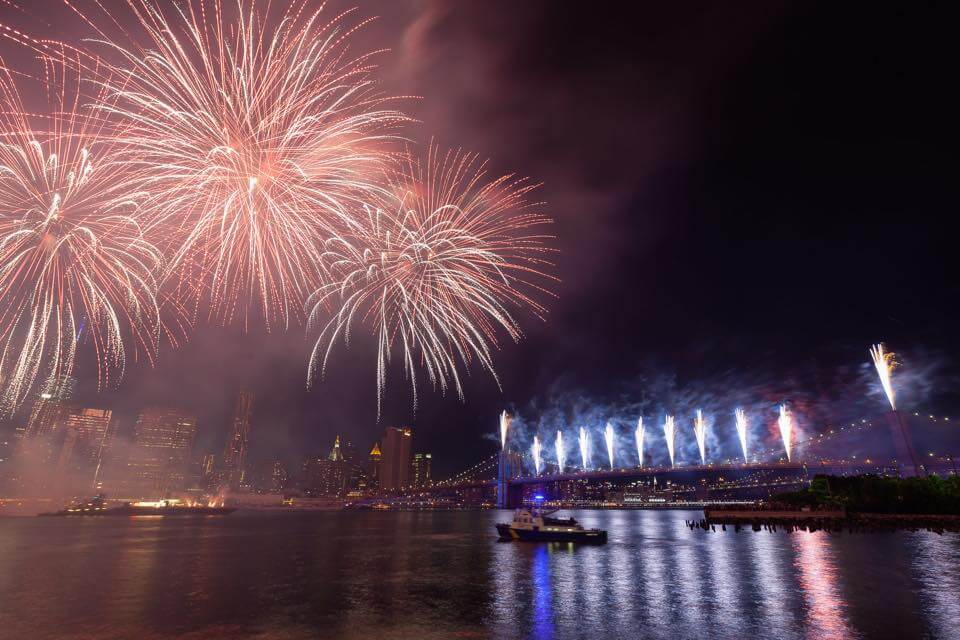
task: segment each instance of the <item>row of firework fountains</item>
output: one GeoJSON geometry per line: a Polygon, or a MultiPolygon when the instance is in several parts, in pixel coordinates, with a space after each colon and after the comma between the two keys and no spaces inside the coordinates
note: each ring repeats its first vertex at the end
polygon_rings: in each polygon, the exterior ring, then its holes
{"type": "MultiPolygon", "coordinates": [[[[893,353],[885,352],[882,344],[872,345],[869,352],[892,410],[896,410],[895,394],[892,385],[891,375],[894,365],[893,353]]],[[[792,461],[794,436],[794,421],[787,404],[780,404],[777,423],[785,455],[788,461],[792,461]]],[[[739,406],[734,412],[736,430],[744,461],[749,462],[748,441],[749,425],[747,413],[739,406]]],[[[702,410],[697,409],[693,421],[693,430],[699,453],[701,465],[707,463],[706,447],[707,427],[702,410]]],[[[676,418],[672,415],[665,415],[662,428],[671,466],[675,466],[675,447],[677,432],[676,418]]],[[[645,457],[646,424],[642,416],[637,419],[637,424],[634,432],[637,466],[643,468],[645,457]]],[[[603,434],[609,468],[615,469],[615,448],[616,436],[613,424],[607,421],[603,434]]],[[[590,467],[590,437],[586,428],[580,426],[578,440],[582,471],[590,467]]],[[[562,474],[566,468],[567,453],[562,430],[557,430],[554,445],[558,473],[562,474]]],[[[544,445],[538,435],[534,435],[531,452],[535,473],[539,475],[543,466],[544,445]]],[[[507,411],[502,411],[499,419],[501,447],[507,451],[507,439],[512,417],[507,411]]]]}

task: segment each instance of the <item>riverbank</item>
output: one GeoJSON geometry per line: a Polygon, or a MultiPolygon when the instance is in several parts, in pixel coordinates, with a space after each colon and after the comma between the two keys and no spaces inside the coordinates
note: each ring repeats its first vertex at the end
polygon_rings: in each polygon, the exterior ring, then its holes
{"type": "Polygon", "coordinates": [[[823,511],[753,510],[704,509],[704,518],[698,521],[686,521],[688,528],[716,532],[718,525],[723,532],[731,525],[737,532],[745,528],[755,531],[817,531],[859,533],[905,531],[928,531],[939,534],[946,532],[960,533],[960,515],[926,514],[848,513],[842,510],[823,511]]]}

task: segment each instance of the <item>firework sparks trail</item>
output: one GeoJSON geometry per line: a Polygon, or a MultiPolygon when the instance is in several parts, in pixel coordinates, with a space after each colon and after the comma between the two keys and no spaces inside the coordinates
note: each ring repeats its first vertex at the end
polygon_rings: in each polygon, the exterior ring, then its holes
{"type": "Polygon", "coordinates": [[[666,415],[664,423],[664,433],[671,465],[674,466],[675,456],[675,421],[674,416],[666,415]]]}
{"type": "Polygon", "coordinates": [[[148,231],[165,236],[170,257],[169,287],[193,306],[195,316],[206,305],[208,317],[227,324],[240,317],[247,327],[258,315],[268,329],[279,323],[286,328],[302,319],[306,297],[324,282],[320,270],[323,241],[349,225],[363,204],[380,195],[396,127],[405,118],[375,92],[370,54],[350,55],[350,35],[368,21],[351,26],[351,10],[323,22],[321,8],[312,12],[299,0],[290,2],[281,15],[255,0],[235,0],[225,12],[222,0],[187,0],[173,9],[163,9],[151,0],[128,0],[142,37],[131,36],[127,47],[105,39],[101,43],[117,61],[112,77],[102,82],[112,102],[100,109],[131,124],[123,133],[127,164],[140,178],[154,212],[148,231]]]}
{"type": "Polygon", "coordinates": [[[160,252],[145,239],[140,219],[139,199],[143,195],[134,190],[114,145],[105,131],[105,123],[84,109],[80,75],[70,73],[64,60],[45,59],[45,86],[52,108],[46,116],[26,111],[10,71],[0,63],[0,322],[0,378],[3,382],[2,411],[10,413],[22,404],[38,384],[47,392],[72,372],[81,336],[93,343],[101,388],[116,383],[122,376],[128,355],[153,360],[162,330],[154,274],[163,266],[160,252]]]}
{"type": "Polygon", "coordinates": [[[779,412],[778,424],[781,436],[788,461],[791,461],[792,451],[792,437],[793,425],[792,418],[789,411],[785,405],[780,405],[779,412]]]}
{"type": "Polygon", "coordinates": [[[476,156],[452,151],[442,154],[431,145],[424,165],[409,164],[391,179],[396,199],[387,199],[382,207],[368,207],[366,220],[358,221],[354,230],[329,241],[322,260],[333,281],[311,296],[310,328],[321,326],[331,306],[337,310],[320,332],[311,355],[307,382],[312,382],[318,369],[324,374],[332,348],[339,337],[348,343],[354,322],[368,324],[377,337],[377,390],[379,407],[394,346],[399,343],[405,373],[417,398],[417,364],[423,367],[432,386],[446,392],[450,384],[463,399],[460,366],[467,367],[474,359],[499,382],[493,367],[492,350],[498,347],[498,330],[516,342],[523,336],[510,308],[528,311],[543,319],[546,311],[531,295],[547,292],[534,281],[546,278],[546,238],[535,231],[550,221],[531,210],[524,196],[536,186],[507,175],[489,182],[476,156]]]}
{"type": "Polygon", "coordinates": [[[895,393],[892,383],[891,375],[895,365],[894,353],[885,352],[883,343],[872,346],[869,351],[880,380],[881,384],[892,410],[896,411],[895,393]]]}
{"type": "Polygon", "coordinates": [[[581,427],[579,433],[579,447],[581,458],[582,469],[587,471],[588,465],[589,445],[588,436],[585,428],[581,427]]]}
{"type": "Polygon", "coordinates": [[[644,439],[645,429],[642,416],[638,420],[635,432],[636,445],[638,458],[638,466],[643,468],[644,439]]]}
{"type": "Polygon", "coordinates": [[[740,442],[745,462],[748,462],[748,450],[747,446],[748,424],[744,410],[741,408],[736,408],[735,413],[736,427],[740,442]]]}
{"type": "Polygon", "coordinates": [[[504,410],[500,415],[500,433],[502,450],[506,450],[506,442],[509,428],[512,418],[508,412],[504,410]]]}
{"type": "Polygon", "coordinates": [[[541,444],[537,436],[534,436],[533,440],[532,451],[535,469],[535,474],[538,475],[540,474],[541,464],[541,444]]]}
{"type": "Polygon", "coordinates": [[[705,463],[706,424],[703,417],[702,410],[698,409],[696,413],[694,424],[694,428],[695,436],[702,464],[706,464],[705,463]]]}
{"type": "Polygon", "coordinates": [[[614,430],[612,424],[608,421],[605,428],[604,436],[608,455],[608,459],[611,470],[614,468],[614,430]]]}
{"type": "Polygon", "coordinates": [[[555,443],[555,447],[558,464],[558,471],[561,475],[564,471],[565,459],[565,452],[562,437],[562,433],[558,429],[555,443]]]}

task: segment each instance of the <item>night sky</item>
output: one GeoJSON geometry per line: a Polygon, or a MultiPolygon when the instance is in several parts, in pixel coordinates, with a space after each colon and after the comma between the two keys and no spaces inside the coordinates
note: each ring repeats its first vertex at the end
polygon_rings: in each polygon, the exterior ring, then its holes
{"type": "MultiPolygon", "coordinates": [[[[917,371],[934,371],[911,402],[953,410],[958,288],[953,274],[955,237],[948,222],[957,213],[955,153],[948,154],[947,132],[955,117],[955,46],[946,16],[920,6],[823,2],[665,3],[584,3],[438,0],[359,4],[362,13],[381,17],[358,36],[359,46],[391,49],[379,58],[384,92],[421,97],[401,105],[419,121],[405,133],[416,142],[469,149],[490,158],[495,171],[524,174],[544,183],[540,194],[556,224],[559,279],[547,323],[519,313],[526,337],[519,345],[505,341],[495,359],[503,391],[487,373],[475,368],[465,386],[466,402],[422,388],[416,413],[401,369],[391,372],[383,418],[377,424],[373,345],[362,340],[337,350],[328,378],[309,392],[304,388],[308,342],[299,328],[284,335],[201,326],[179,351],[165,350],[156,369],[133,363],[121,387],[98,396],[82,381],[81,397],[117,408],[129,427],[136,408],[148,402],[179,404],[201,416],[201,448],[219,452],[232,401],[241,386],[256,393],[253,457],[295,459],[306,453],[328,449],[335,433],[346,434],[366,449],[385,425],[411,424],[415,450],[433,451],[440,478],[493,452],[497,412],[512,407],[531,423],[544,411],[576,402],[602,408],[648,401],[652,419],[661,378],[675,375],[675,385],[716,398],[746,380],[772,402],[800,393],[838,400],[868,392],[858,387],[869,344],[883,340],[917,371]]],[[[54,0],[30,3],[30,16],[0,4],[0,22],[75,40],[90,35],[54,0]]],[[[12,41],[0,40],[0,53],[7,62],[24,55],[12,41]]]]}

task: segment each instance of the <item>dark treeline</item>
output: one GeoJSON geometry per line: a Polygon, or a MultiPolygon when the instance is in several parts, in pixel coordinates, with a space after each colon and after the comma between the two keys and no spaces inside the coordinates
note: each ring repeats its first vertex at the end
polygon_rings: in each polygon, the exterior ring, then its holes
{"type": "Polygon", "coordinates": [[[851,513],[912,514],[949,514],[960,515],[960,477],[952,475],[945,479],[935,475],[923,477],[897,478],[869,475],[845,477],[819,475],[814,478],[809,488],[800,491],[781,494],[774,498],[775,502],[795,508],[806,507],[819,509],[842,508],[851,513]]]}

